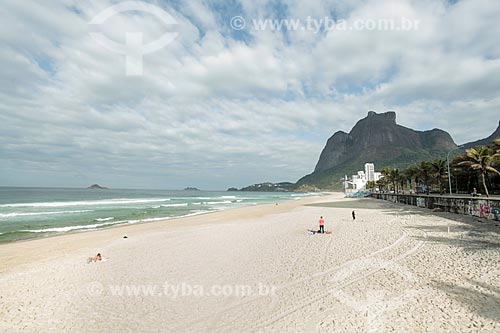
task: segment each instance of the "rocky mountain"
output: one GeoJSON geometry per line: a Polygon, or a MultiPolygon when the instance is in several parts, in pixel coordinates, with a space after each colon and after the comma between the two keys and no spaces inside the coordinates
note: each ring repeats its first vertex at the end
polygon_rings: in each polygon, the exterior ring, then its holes
{"type": "Polygon", "coordinates": [[[500,138],[500,120],[498,126],[496,129],[491,135],[486,138],[472,142],[464,144],[463,147],[466,148],[470,148],[480,146],[484,146],[491,145],[492,141],[497,138],[500,138]]]}
{"type": "Polygon", "coordinates": [[[396,112],[377,113],[371,110],[366,117],[358,121],[349,133],[339,131],[329,138],[320,156],[313,173],[302,178],[297,182],[297,186],[309,185],[324,188],[340,188],[341,179],[345,174],[350,175],[363,168],[365,162],[373,162],[378,170],[384,167],[396,167],[400,168],[407,167],[424,160],[430,160],[438,158],[444,158],[449,150],[458,148],[448,133],[439,129],[434,129],[427,131],[418,131],[396,124],[396,112]]]}

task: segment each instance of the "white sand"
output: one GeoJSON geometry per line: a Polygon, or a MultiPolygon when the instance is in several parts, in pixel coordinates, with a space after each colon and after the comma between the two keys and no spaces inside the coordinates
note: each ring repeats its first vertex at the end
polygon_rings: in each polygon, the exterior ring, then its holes
{"type": "Polygon", "coordinates": [[[282,204],[258,206],[171,221],[115,228],[102,231],[70,235],[0,246],[0,331],[7,332],[111,332],[200,332],[210,331],[233,332],[274,331],[301,332],[376,332],[387,331],[430,332],[500,332],[500,229],[489,223],[479,223],[467,217],[448,214],[433,214],[425,210],[373,200],[340,199],[340,194],[306,199],[282,204]],[[214,288],[247,285],[257,290],[259,285],[276,288],[274,296],[266,295],[187,295],[190,287],[207,292],[214,288]],[[331,235],[309,235],[305,229],[315,228],[320,215],[325,216],[331,235]],[[86,264],[86,258],[100,251],[108,261],[86,264]],[[166,282],[171,286],[184,288],[184,295],[174,296],[171,288],[166,296],[163,288],[166,282]],[[304,205],[313,202],[329,202],[330,207],[304,205]],[[121,297],[112,288],[129,287],[121,297]],[[357,221],[351,221],[352,206],[357,211],[357,221]]]}

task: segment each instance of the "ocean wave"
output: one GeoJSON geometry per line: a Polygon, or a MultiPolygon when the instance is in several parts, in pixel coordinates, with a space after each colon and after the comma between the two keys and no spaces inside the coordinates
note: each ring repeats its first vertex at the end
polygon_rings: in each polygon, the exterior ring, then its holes
{"type": "Polygon", "coordinates": [[[94,221],[100,222],[109,221],[114,219],[114,217],[108,217],[106,218],[96,218],[94,221]]]}
{"type": "Polygon", "coordinates": [[[61,211],[41,212],[20,213],[10,213],[0,214],[0,218],[5,218],[23,216],[34,216],[43,215],[64,214],[71,214],[78,213],[91,212],[94,210],[77,210],[73,211],[61,211]]]}
{"type": "Polygon", "coordinates": [[[142,199],[137,198],[139,199],[115,199],[99,200],[79,201],[57,202],[44,202],[28,203],[24,203],[6,204],[0,205],[0,207],[56,207],[79,206],[107,205],[124,204],[146,203],[161,202],[169,201],[172,199],[168,198],[142,199]]]}
{"type": "Polygon", "coordinates": [[[212,201],[208,202],[203,202],[203,204],[211,205],[222,204],[229,204],[233,202],[231,201],[212,201]]]}
{"type": "Polygon", "coordinates": [[[224,199],[234,199],[237,197],[235,196],[222,196],[219,198],[224,199]]]}
{"type": "Polygon", "coordinates": [[[226,200],[224,201],[212,201],[194,202],[190,204],[193,205],[209,205],[226,204],[230,204],[234,202],[241,202],[242,200],[237,201],[239,200],[233,201],[226,200]]]}
{"type": "Polygon", "coordinates": [[[95,229],[99,227],[117,224],[121,223],[125,223],[127,221],[115,221],[117,222],[102,223],[87,225],[72,226],[60,227],[41,229],[35,229],[19,230],[19,232],[41,233],[52,232],[66,232],[74,230],[91,229],[95,229]]]}
{"type": "Polygon", "coordinates": [[[289,196],[294,197],[300,197],[313,196],[317,196],[318,194],[319,193],[312,192],[308,192],[306,193],[302,193],[292,194],[289,196]]]}
{"type": "Polygon", "coordinates": [[[181,203],[177,204],[162,204],[161,207],[183,207],[188,206],[188,203],[181,203]]]}
{"type": "Polygon", "coordinates": [[[204,214],[211,212],[211,211],[204,210],[202,211],[198,211],[184,215],[180,216],[181,217],[187,217],[199,215],[204,214]]]}
{"type": "Polygon", "coordinates": [[[144,222],[151,222],[163,220],[167,220],[175,218],[179,218],[193,216],[203,214],[210,212],[211,211],[196,211],[191,213],[180,216],[158,217],[154,218],[150,218],[131,220],[123,220],[111,222],[86,225],[73,226],[59,227],[40,229],[33,229],[19,230],[18,232],[40,233],[57,232],[67,232],[75,230],[79,230],[98,229],[96,228],[120,224],[134,224],[144,222]]]}

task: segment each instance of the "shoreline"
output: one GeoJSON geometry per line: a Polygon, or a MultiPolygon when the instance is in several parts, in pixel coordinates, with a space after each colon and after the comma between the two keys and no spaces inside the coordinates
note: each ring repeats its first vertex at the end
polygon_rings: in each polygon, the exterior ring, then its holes
{"type": "Polygon", "coordinates": [[[4,265],[0,274],[1,314],[0,331],[159,331],[192,332],[225,331],[251,332],[260,331],[337,331],[364,332],[376,326],[388,331],[472,331],[497,332],[500,327],[500,243],[499,232],[486,223],[475,223],[471,218],[372,199],[344,199],[341,193],[270,204],[258,205],[179,219],[124,226],[0,246],[0,265],[4,265]],[[307,230],[317,228],[319,215],[325,217],[327,234],[312,234],[307,230]],[[105,259],[101,262],[87,263],[86,259],[99,251],[105,259]],[[240,286],[249,287],[253,294],[237,294],[240,286]],[[227,294],[210,293],[227,287],[236,292],[227,294]],[[274,290],[272,294],[260,294],[260,286],[274,290]],[[189,293],[193,287],[209,293],[189,293]],[[351,211],[356,210],[356,220],[352,220],[351,211]]]}
{"type": "Polygon", "coordinates": [[[258,218],[268,214],[285,212],[323,197],[341,194],[336,192],[322,192],[323,194],[304,197],[299,199],[287,200],[276,203],[266,203],[226,209],[218,211],[212,211],[204,213],[131,224],[126,223],[113,225],[101,229],[85,230],[49,235],[42,237],[27,239],[4,243],[0,243],[0,274],[10,271],[17,267],[37,261],[59,258],[67,255],[82,248],[97,248],[107,242],[116,241],[124,236],[139,235],[156,232],[172,231],[178,228],[186,228],[209,224],[215,224],[226,223],[225,219],[237,217],[241,219],[258,218]]]}
{"type": "MultiPolygon", "coordinates": [[[[0,208],[0,244],[12,243],[56,236],[66,234],[99,230],[121,225],[130,225],[182,218],[193,216],[269,203],[283,202],[312,196],[323,195],[329,192],[313,193],[262,192],[228,196],[226,192],[199,191],[196,196],[189,194],[178,195],[172,192],[187,192],[165,190],[161,193],[143,192],[133,193],[141,190],[122,190],[126,192],[105,196],[89,196],[84,193],[70,193],[72,200],[61,200],[61,195],[67,195],[54,190],[58,188],[49,188],[48,198],[42,198],[36,191],[26,196],[23,192],[18,199],[6,199],[7,193],[0,193],[2,197],[0,208]]],[[[12,198],[18,198],[18,194],[14,193],[12,198]]]]}

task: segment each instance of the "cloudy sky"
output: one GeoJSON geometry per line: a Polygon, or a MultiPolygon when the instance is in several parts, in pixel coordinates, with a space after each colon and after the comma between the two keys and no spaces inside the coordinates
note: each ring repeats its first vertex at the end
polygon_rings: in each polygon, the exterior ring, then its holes
{"type": "Polygon", "coordinates": [[[82,187],[94,183],[123,188],[180,188],[194,186],[206,189],[222,189],[265,181],[294,181],[312,171],[325,141],[337,130],[347,131],[370,110],[380,112],[396,110],[399,124],[421,130],[440,128],[447,130],[458,144],[485,137],[493,132],[500,118],[500,1],[484,0],[315,0],[265,1],[159,0],[146,2],[168,13],[175,24],[167,24],[153,13],[134,11],[122,12],[97,25],[88,24],[94,17],[110,6],[121,2],[106,0],[0,0],[1,27],[0,36],[0,185],[82,187]],[[268,19],[318,20],[326,18],[348,24],[392,18],[397,24],[403,18],[418,22],[418,28],[409,30],[353,29],[321,29],[317,32],[307,28],[258,29],[253,22],[268,19]],[[143,56],[143,75],[126,75],[126,56],[110,51],[91,36],[96,32],[119,44],[125,44],[127,33],[143,33],[143,44],[153,42],[166,33],[176,33],[176,38],[162,49],[143,56]],[[241,16],[246,22],[244,29],[235,29],[230,25],[234,16],[241,16]]]}

